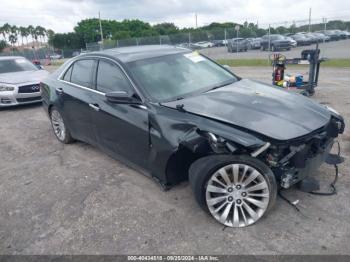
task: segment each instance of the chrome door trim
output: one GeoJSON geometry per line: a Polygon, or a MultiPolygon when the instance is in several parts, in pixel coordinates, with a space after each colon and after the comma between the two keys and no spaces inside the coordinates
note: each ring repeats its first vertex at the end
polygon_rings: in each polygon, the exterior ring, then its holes
{"type": "Polygon", "coordinates": [[[137,94],[141,99],[141,100],[143,103],[145,99],[143,97],[135,84],[124,69],[120,64],[120,63],[115,60],[108,57],[99,56],[95,55],[89,55],[87,56],[82,57],[79,59],[74,59],[68,63],[64,70],[62,70],[62,71],[57,78],[57,80],[62,82],[71,84],[77,87],[90,90],[102,95],[105,95],[105,93],[98,91],[94,89],[89,88],[82,86],[66,81],[62,79],[63,76],[69,68],[73,63],[78,61],[91,58],[94,59],[105,59],[110,61],[117,65],[118,67],[128,79],[132,87],[137,94]]]}

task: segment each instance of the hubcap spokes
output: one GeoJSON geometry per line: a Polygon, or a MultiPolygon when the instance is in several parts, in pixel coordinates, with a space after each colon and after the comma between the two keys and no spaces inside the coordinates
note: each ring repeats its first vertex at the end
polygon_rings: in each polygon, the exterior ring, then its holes
{"type": "Polygon", "coordinates": [[[53,128],[55,133],[59,140],[63,141],[65,138],[65,126],[63,120],[61,116],[57,111],[53,111],[51,115],[51,119],[53,128]]]}
{"type": "Polygon", "coordinates": [[[266,211],[269,201],[269,190],[268,185],[263,175],[257,169],[245,164],[231,164],[221,168],[215,172],[209,180],[206,190],[206,201],[210,212],[219,222],[227,226],[234,227],[244,227],[255,223],[266,211]]]}

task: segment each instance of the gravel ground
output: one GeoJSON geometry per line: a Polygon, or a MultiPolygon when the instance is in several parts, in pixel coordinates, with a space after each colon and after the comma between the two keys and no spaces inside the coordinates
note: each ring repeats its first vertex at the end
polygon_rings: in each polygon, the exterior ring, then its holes
{"type": "MultiPolygon", "coordinates": [[[[232,53],[228,53],[226,47],[221,47],[219,48],[210,48],[201,50],[202,53],[208,56],[213,59],[233,59],[237,58],[242,59],[261,59],[268,58],[269,52],[265,51],[255,50],[250,50],[247,52],[232,53]]],[[[319,47],[321,51],[320,55],[331,59],[350,58],[350,50],[349,52],[350,44],[350,39],[345,40],[335,41],[332,42],[319,44],[319,47]]],[[[315,44],[310,46],[303,46],[294,48],[290,51],[279,51],[279,53],[285,54],[287,58],[296,58],[301,56],[302,50],[307,49],[315,49],[315,44]]]]}
{"type": "MultiPolygon", "coordinates": [[[[314,196],[291,189],[284,194],[293,201],[299,199],[300,213],[279,198],[271,213],[255,225],[241,229],[224,228],[199,208],[194,199],[188,183],[184,183],[164,193],[155,182],[109,157],[97,149],[80,142],[69,145],[60,144],[54,136],[47,117],[41,106],[37,105],[0,110],[0,200],[0,254],[183,254],[350,254],[350,210],[349,206],[350,192],[349,161],[341,165],[337,195],[326,197],[314,196]]],[[[349,127],[350,112],[350,68],[346,69],[322,69],[319,86],[313,99],[329,104],[343,114],[349,127]]],[[[244,77],[251,77],[270,82],[271,68],[232,68],[236,73],[244,77]]],[[[325,165],[319,171],[320,180],[324,188],[333,178],[333,169],[325,165]]],[[[341,138],[344,155],[350,157],[350,136],[349,128],[341,138]]]]}

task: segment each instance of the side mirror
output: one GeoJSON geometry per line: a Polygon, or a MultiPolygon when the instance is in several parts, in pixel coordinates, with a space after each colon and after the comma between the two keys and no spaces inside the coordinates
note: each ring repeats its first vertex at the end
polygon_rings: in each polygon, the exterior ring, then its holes
{"type": "Polygon", "coordinates": [[[128,93],[124,91],[115,91],[113,92],[112,92],[105,94],[107,101],[112,102],[110,103],[128,104],[140,104],[141,102],[140,100],[134,97],[128,93]]]}

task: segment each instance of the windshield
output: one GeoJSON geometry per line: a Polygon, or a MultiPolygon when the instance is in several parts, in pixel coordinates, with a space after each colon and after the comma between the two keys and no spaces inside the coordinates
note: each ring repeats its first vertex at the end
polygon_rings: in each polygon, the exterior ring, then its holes
{"type": "Polygon", "coordinates": [[[127,65],[134,79],[146,92],[151,98],[160,101],[169,101],[182,98],[187,95],[198,92],[203,92],[232,83],[238,79],[233,75],[213,62],[196,52],[187,53],[171,55],[141,60],[128,63],[127,65]]]}
{"type": "Polygon", "coordinates": [[[23,58],[18,58],[16,59],[11,59],[1,60],[0,58],[0,74],[4,73],[8,73],[24,71],[33,71],[38,70],[32,63],[27,60],[23,58]]]}

